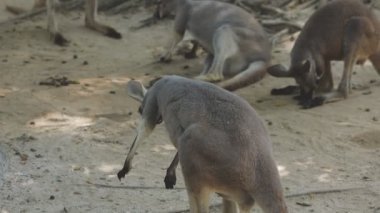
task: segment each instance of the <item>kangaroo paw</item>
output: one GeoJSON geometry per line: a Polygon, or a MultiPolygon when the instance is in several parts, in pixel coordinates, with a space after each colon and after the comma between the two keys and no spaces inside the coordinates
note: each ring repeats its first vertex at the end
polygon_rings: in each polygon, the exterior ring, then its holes
{"type": "Polygon", "coordinates": [[[106,30],[108,31],[104,34],[107,36],[111,38],[117,39],[121,39],[122,37],[122,35],[114,29],[110,27],[106,30]]]}
{"type": "Polygon", "coordinates": [[[55,44],[61,46],[67,46],[69,42],[69,41],[62,36],[62,34],[58,33],[57,33],[53,35],[53,39],[55,44]]]}
{"type": "Polygon", "coordinates": [[[124,166],[117,174],[119,181],[121,181],[121,178],[125,178],[125,175],[129,172],[131,168],[130,164],[126,164],[128,165],[124,165],[124,166]]]}
{"type": "Polygon", "coordinates": [[[176,186],[176,176],[175,174],[173,175],[166,175],[164,181],[166,189],[173,189],[174,187],[175,184],[176,186]]]}
{"type": "Polygon", "coordinates": [[[223,76],[219,75],[220,74],[210,73],[212,74],[200,75],[196,77],[195,78],[195,79],[209,82],[218,82],[223,80],[224,79],[223,76]]]}

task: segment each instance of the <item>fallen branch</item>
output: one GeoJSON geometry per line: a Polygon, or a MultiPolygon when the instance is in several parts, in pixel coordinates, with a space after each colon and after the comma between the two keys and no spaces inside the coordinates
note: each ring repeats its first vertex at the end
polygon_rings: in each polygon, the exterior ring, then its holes
{"type": "Polygon", "coordinates": [[[302,29],[302,26],[296,23],[286,21],[281,19],[278,19],[272,20],[263,19],[259,22],[265,27],[271,27],[280,25],[284,25],[288,27],[292,28],[292,30],[298,31],[302,29]]]}
{"type": "Polygon", "coordinates": [[[289,34],[289,29],[286,28],[276,33],[272,36],[271,35],[270,40],[272,44],[272,46],[275,46],[278,42],[284,35],[289,34]]]}
{"type": "Polygon", "coordinates": [[[138,1],[130,0],[126,2],[125,2],[114,7],[106,12],[107,15],[113,15],[121,13],[121,12],[129,10],[129,9],[137,7],[139,4],[139,2],[138,1]]]}
{"type": "Polygon", "coordinates": [[[284,17],[288,16],[288,12],[285,11],[279,8],[269,5],[262,5],[259,7],[263,10],[266,10],[271,12],[274,13],[275,13],[284,17]]]}
{"type": "Polygon", "coordinates": [[[31,11],[24,14],[19,15],[14,18],[12,18],[2,22],[0,22],[0,26],[3,25],[11,24],[16,22],[19,21],[26,19],[31,18],[38,15],[43,13],[46,12],[46,8],[39,8],[41,9],[36,9],[31,11]]]}

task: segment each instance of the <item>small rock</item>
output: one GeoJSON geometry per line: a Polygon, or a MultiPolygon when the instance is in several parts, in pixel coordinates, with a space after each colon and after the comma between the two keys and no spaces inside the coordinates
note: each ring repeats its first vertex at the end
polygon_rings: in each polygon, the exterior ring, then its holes
{"type": "Polygon", "coordinates": [[[378,118],[377,117],[373,117],[372,120],[376,122],[377,120],[378,122],[378,118]]]}
{"type": "Polygon", "coordinates": [[[20,154],[20,157],[21,161],[27,161],[28,159],[28,155],[26,154],[20,154]]]}
{"type": "Polygon", "coordinates": [[[370,179],[369,177],[365,176],[364,177],[363,175],[362,180],[367,181],[371,180],[370,179]]]}
{"type": "Polygon", "coordinates": [[[371,109],[367,108],[366,107],[365,112],[370,112],[370,110],[371,109]]]}
{"type": "Polygon", "coordinates": [[[66,64],[68,62],[64,60],[60,62],[63,64],[66,64]]]}
{"type": "Polygon", "coordinates": [[[84,60],[83,65],[88,65],[88,63],[89,62],[85,61],[84,60]]]}
{"type": "Polygon", "coordinates": [[[296,204],[300,206],[306,207],[313,206],[311,204],[303,202],[296,202],[296,204]]]}
{"type": "Polygon", "coordinates": [[[78,57],[75,53],[73,56],[73,59],[77,59],[78,57]]]}
{"type": "Polygon", "coordinates": [[[361,93],[364,95],[368,95],[372,94],[372,91],[368,91],[361,93]]]}
{"type": "Polygon", "coordinates": [[[115,91],[111,91],[108,93],[112,94],[116,94],[116,92],[115,91]]]}
{"type": "Polygon", "coordinates": [[[50,200],[54,200],[55,198],[54,194],[53,196],[52,194],[49,199],[50,200]]]}

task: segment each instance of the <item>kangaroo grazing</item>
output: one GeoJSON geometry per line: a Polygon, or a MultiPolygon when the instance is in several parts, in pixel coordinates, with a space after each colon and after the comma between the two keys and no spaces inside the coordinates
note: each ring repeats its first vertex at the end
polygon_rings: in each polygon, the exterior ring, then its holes
{"type": "Polygon", "coordinates": [[[268,37],[261,26],[250,13],[234,5],[226,3],[214,1],[201,1],[179,0],[174,26],[174,35],[168,45],[167,52],[161,57],[161,61],[170,61],[175,47],[183,38],[185,31],[188,31],[194,38],[208,53],[202,73],[196,79],[215,82],[226,80],[220,83],[220,86],[228,90],[234,90],[256,82],[263,78],[271,58],[271,46],[268,37]],[[230,79],[225,80],[225,76],[230,79]]]}
{"type": "MultiPolygon", "coordinates": [[[[328,3],[313,14],[306,23],[295,43],[291,53],[291,61],[289,70],[280,65],[271,67],[268,71],[270,74],[279,77],[294,77],[300,88],[300,104],[307,108],[317,106],[327,102],[348,97],[348,95],[351,91],[351,81],[352,71],[354,64],[363,64],[368,58],[371,62],[376,70],[380,75],[380,23],[371,10],[362,3],[356,0],[337,0],[328,3]],[[330,64],[331,60],[342,60],[344,64],[343,74],[339,85],[337,91],[333,91],[333,81],[330,64]],[[315,97],[315,92],[322,93],[315,97]]],[[[280,89],[271,91],[276,94],[286,94],[280,89]]]]}
{"type": "Polygon", "coordinates": [[[154,129],[157,123],[164,121],[172,143],[178,150],[177,157],[181,165],[189,198],[191,212],[208,212],[210,195],[214,192],[222,196],[225,212],[237,212],[238,207],[243,212],[249,212],[256,200],[264,212],[279,213],[287,212],[279,175],[277,168],[272,156],[271,142],[265,127],[255,111],[246,101],[236,95],[210,83],[188,79],[176,76],[165,76],[154,83],[150,89],[146,90],[141,83],[132,80],[128,84],[129,95],[143,103],[140,108],[141,116],[137,131],[137,135],[129,151],[122,170],[117,173],[119,179],[123,178],[130,170],[132,166],[132,161],[138,146],[154,129]]]}
{"type": "MultiPolygon", "coordinates": [[[[48,30],[53,41],[56,45],[64,46],[68,44],[68,40],[59,32],[57,23],[55,15],[55,9],[57,4],[57,0],[35,0],[34,4],[34,8],[41,8],[47,6],[48,26],[48,30]]],[[[85,26],[91,29],[102,33],[107,36],[112,38],[119,39],[122,37],[121,34],[111,27],[102,24],[96,21],[95,19],[97,11],[97,0],[85,0],[85,26]]],[[[7,7],[8,10],[15,13],[19,13],[23,11],[22,9],[16,7],[8,6],[7,7]]]]}

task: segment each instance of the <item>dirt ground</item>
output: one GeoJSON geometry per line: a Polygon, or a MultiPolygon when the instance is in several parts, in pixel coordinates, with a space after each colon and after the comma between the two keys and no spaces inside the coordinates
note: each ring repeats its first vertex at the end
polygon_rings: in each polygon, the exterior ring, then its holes
{"type": "MultiPolygon", "coordinates": [[[[46,18],[42,15],[14,24],[0,25],[0,186],[0,213],[23,212],[173,212],[188,209],[187,196],[181,173],[178,169],[178,182],[174,190],[165,190],[163,180],[166,169],[175,153],[163,125],[159,126],[147,141],[139,149],[134,161],[133,170],[120,182],[115,175],[121,168],[135,133],[138,103],[127,96],[125,85],[132,78],[147,82],[156,76],[174,74],[191,77],[199,74],[202,67],[203,56],[189,61],[177,55],[171,64],[151,64],[169,38],[172,21],[165,21],[151,27],[135,31],[130,29],[151,14],[142,9],[126,15],[100,16],[100,20],[117,28],[124,36],[122,40],[112,40],[83,27],[83,14],[80,10],[60,15],[60,28],[71,41],[69,47],[59,47],[52,44],[45,30],[46,18]],[[64,76],[78,84],[60,87],[38,85],[40,82],[54,76],[64,76]]],[[[346,212],[371,213],[380,212],[380,78],[369,63],[361,67],[356,65],[353,80],[355,90],[348,99],[308,110],[301,110],[290,96],[276,97],[270,95],[271,88],[294,84],[292,80],[267,77],[259,83],[236,92],[244,98],[256,109],[266,123],[273,141],[274,155],[280,171],[283,186],[287,195],[317,191],[331,191],[287,198],[289,212],[327,212],[342,213],[346,212]]],[[[274,61],[288,64],[291,41],[274,47],[274,61]]],[[[0,22],[13,16],[4,11],[5,1],[0,1],[0,22]]],[[[334,80],[338,83],[342,68],[342,63],[334,63],[334,80]]],[[[7,1],[27,7],[24,0],[7,1]]],[[[221,200],[216,195],[211,202],[217,205],[221,200]]],[[[260,212],[257,207],[254,212],[260,212]]]]}

